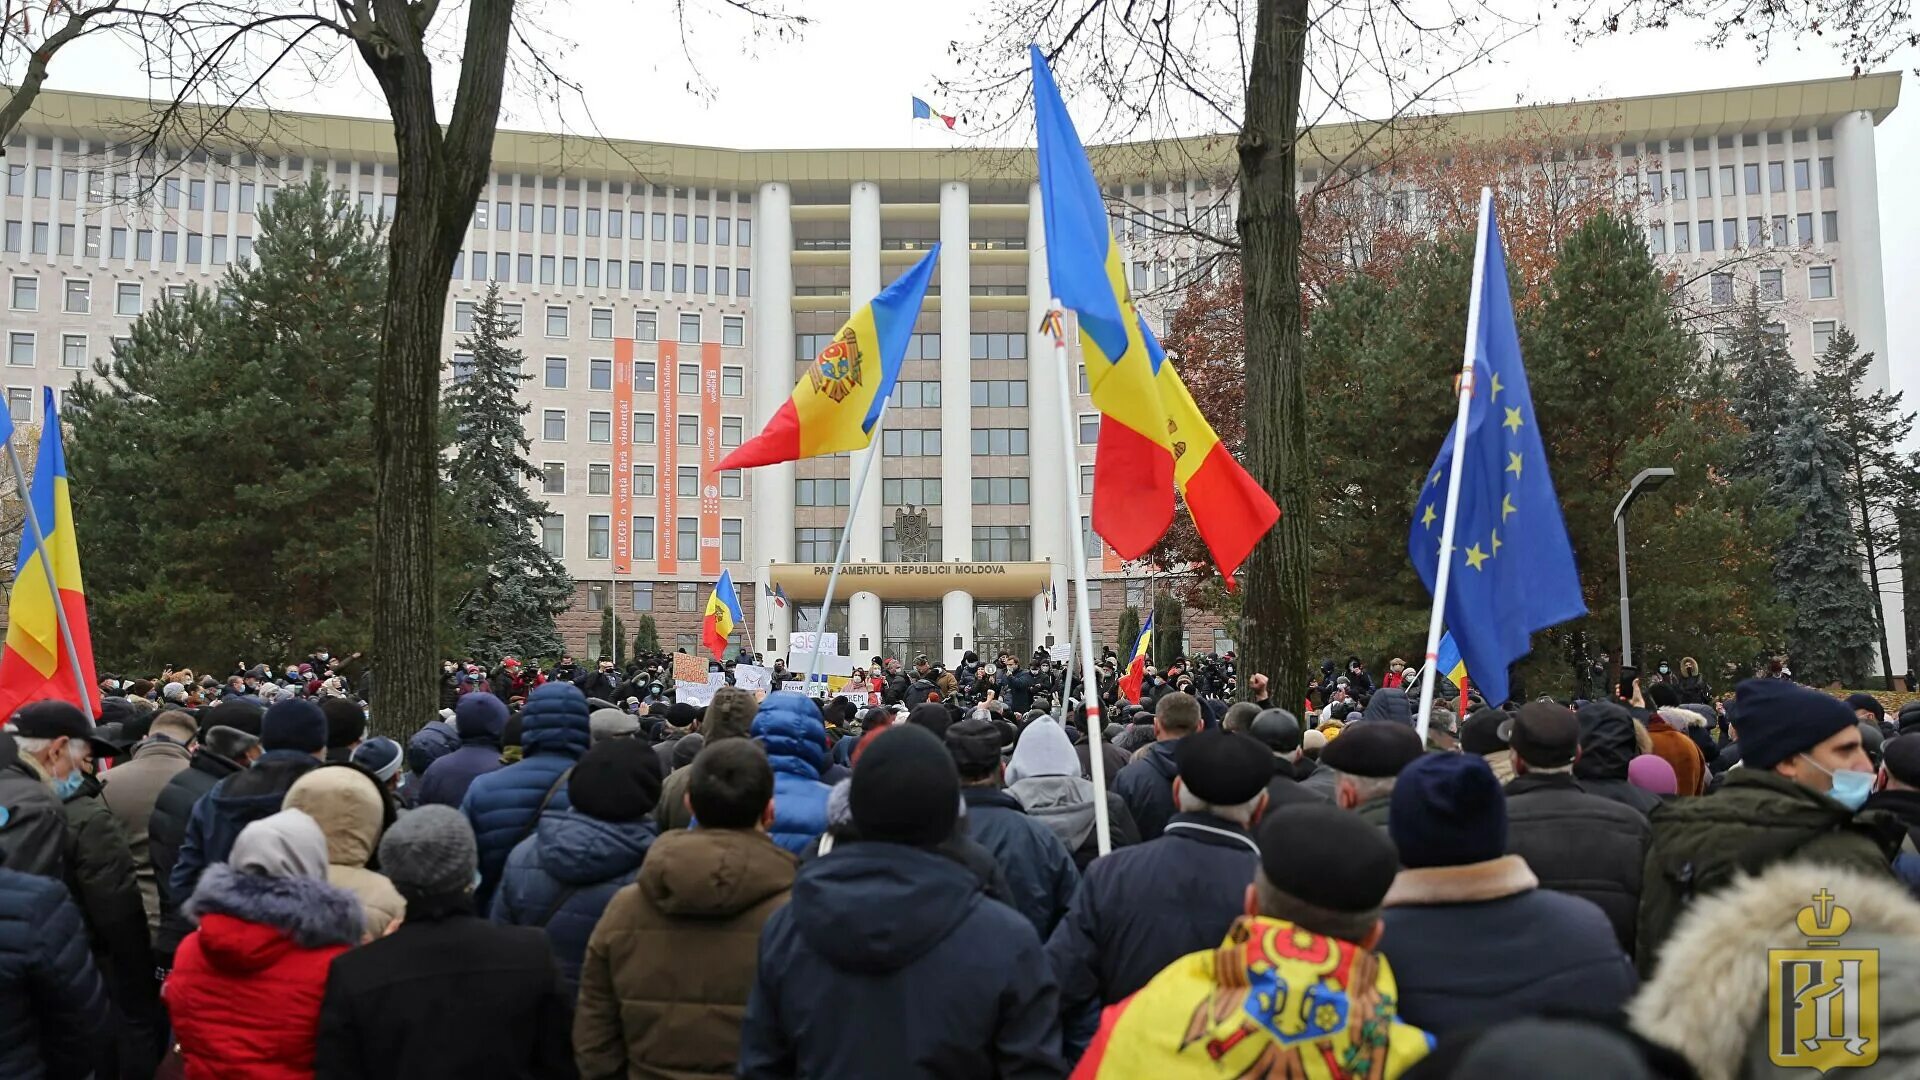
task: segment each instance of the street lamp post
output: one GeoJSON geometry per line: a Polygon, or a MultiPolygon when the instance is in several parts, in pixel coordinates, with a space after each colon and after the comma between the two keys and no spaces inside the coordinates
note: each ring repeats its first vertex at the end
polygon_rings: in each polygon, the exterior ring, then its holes
{"type": "Polygon", "coordinates": [[[1642,493],[1657,488],[1675,476],[1675,471],[1670,468],[1649,468],[1641,471],[1633,480],[1613,515],[1617,541],[1620,598],[1621,666],[1627,668],[1633,667],[1626,538],[1626,515],[1631,506],[1642,493]]]}

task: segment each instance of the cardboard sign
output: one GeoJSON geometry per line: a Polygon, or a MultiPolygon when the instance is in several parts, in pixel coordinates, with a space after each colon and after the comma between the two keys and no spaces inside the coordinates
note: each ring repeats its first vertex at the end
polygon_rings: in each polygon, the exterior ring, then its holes
{"type": "Polygon", "coordinates": [[[676,653],[673,657],[673,677],[676,683],[684,681],[705,684],[708,678],[708,662],[705,657],[700,655],[676,653]]]}
{"type": "Polygon", "coordinates": [[[753,665],[737,664],[734,670],[735,685],[742,689],[750,691],[768,691],[772,689],[771,670],[765,667],[753,665]]]}

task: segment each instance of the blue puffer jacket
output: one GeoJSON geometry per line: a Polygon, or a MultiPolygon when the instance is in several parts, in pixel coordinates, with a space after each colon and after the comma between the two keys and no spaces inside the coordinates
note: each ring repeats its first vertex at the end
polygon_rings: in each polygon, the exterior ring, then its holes
{"type": "Polygon", "coordinates": [[[183,901],[191,897],[206,866],[226,861],[238,836],[245,826],[280,811],[286,791],[302,776],[321,765],[311,754],[278,748],[262,754],[249,768],[224,778],[194,804],[169,880],[169,892],[183,901]]]}
{"type": "Polygon", "coordinates": [[[775,775],[775,818],[770,834],[777,843],[796,854],[804,851],[827,827],[827,800],[832,787],[820,781],[829,757],[827,736],[819,712],[812,700],[799,693],[783,691],[770,694],[761,704],[750,732],[766,751],[775,775]]]}
{"type": "Polygon", "coordinates": [[[491,906],[491,920],[497,923],[544,928],[571,996],[576,992],[587,943],[604,909],[618,889],[634,881],[657,831],[650,814],[635,822],[607,822],[577,810],[544,814],[533,835],[513,848],[491,906]]]}
{"type": "Polygon", "coordinates": [[[416,799],[419,805],[436,804],[459,808],[470,785],[478,777],[501,769],[501,734],[508,717],[507,706],[491,694],[476,692],[462,696],[456,710],[456,726],[460,739],[459,748],[434,760],[423,775],[416,799]]]}
{"type": "Polygon", "coordinates": [[[473,779],[460,806],[476,834],[481,880],[475,895],[477,912],[490,911],[491,898],[512,848],[530,834],[543,799],[550,811],[564,811],[571,805],[561,778],[588,749],[590,741],[589,710],[585,696],[574,686],[556,683],[543,685],[531,694],[521,715],[522,761],[473,779]]]}
{"type": "Polygon", "coordinates": [[[92,961],[81,913],[59,880],[0,869],[0,1075],[13,1080],[65,1080],[92,1075],[92,1055],[105,1031],[109,1015],[108,995],[92,961]]]}

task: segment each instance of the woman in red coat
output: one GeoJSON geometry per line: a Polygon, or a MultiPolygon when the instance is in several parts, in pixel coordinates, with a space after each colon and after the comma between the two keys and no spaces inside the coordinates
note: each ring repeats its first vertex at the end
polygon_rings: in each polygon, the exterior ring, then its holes
{"type": "Polygon", "coordinates": [[[246,826],[237,838],[228,861],[208,868],[184,909],[199,925],[182,943],[163,990],[189,1080],[312,1080],[318,1014],[332,959],[362,940],[364,916],[354,894],[327,884],[327,845],[321,828],[301,810],[285,810],[246,826]]]}

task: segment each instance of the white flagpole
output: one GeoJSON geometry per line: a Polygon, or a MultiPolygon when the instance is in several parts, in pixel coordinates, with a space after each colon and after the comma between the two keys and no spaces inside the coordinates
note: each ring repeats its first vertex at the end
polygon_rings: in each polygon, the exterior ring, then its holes
{"type": "Polygon", "coordinates": [[[1104,759],[1101,752],[1102,716],[1094,670],[1093,642],[1090,625],[1085,538],[1079,514],[1077,432],[1073,414],[1074,391],[1071,359],[1065,338],[1064,312],[1058,297],[1050,299],[1059,407],[1059,427],[1062,449],[1061,466],[1065,473],[1068,546],[1070,562],[1069,575],[1074,587],[1074,637],[1078,637],[1083,683],[1095,692],[1083,692],[1089,753],[1089,767],[1094,790],[1097,848],[1099,855],[1110,853],[1111,845],[1104,759]]]}
{"type": "Polygon", "coordinates": [[[886,412],[890,405],[891,389],[883,403],[870,434],[870,443],[851,491],[848,512],[814,630],[814,644],[804,676],[803,689],[810,692],[811,682],[818,669],[824,630],[840,572],[847,556],[850,538],[861,501],[863,491],[881,447],[881,438],[886,412]]]}
{"type": "MultiPolygon", "coordinates": [[[[60,594],[44,532],[35,510],[21,460],[13,443],[10,432],[6,442],[6,450],[17,484],[24,510],[25,525],[34,537],[47,583],[52,606],[56,616],[58,630],[69,663],[73,670],[82,709],[91,720],[94,716],[91,693],[85,683],[85,675],[81,670],[76,646],[60,594]]],[[[57,416],[45,418],[45,422],[58,423],[57,416]]]]}
{"type": "Polygon", "coordinates": [[[1458,401],[1441,538],[1426,645],[1425,659],[1416,729],[1424,746],[1438,674],[1437,661],[1449,581],[1461,479],[1461,470],[1474,387],[1474,355],[1478,336],[1493,197],[1491,187],[1483,187],[1477,233],[1474,268],[1471,286],[1468,318],[1458,390],[1458,401]]]}

